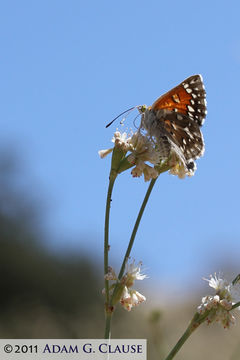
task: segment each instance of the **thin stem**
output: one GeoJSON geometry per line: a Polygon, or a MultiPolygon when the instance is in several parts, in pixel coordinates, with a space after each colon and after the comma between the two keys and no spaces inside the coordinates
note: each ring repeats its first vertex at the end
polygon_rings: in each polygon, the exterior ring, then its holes
{"type": "Polygon", "coordinates": [[[181,348],[186,341],[188,339],[195,329],[197,329],[199,325],[205,321],[208,316],[210,311],[206,311],[205,313],[201,315],[198,313],[195,314],[188,327],[184,333],[181,337],[168,355],[165,359],[166,360],[172,360],[177,353],[181,348]]]}
{"type": "Polygon", "coordinates": [[[126,264],[127,261],[130,255],[131,251],[135,238],[141,219],[147,203],[152,190],[155,183],[157,179],[152,179],[149,186],[145,196],[139,212],[133,229],[129,243],[128,247],[126,251],[124,259],[119,273],[118,278],[120,280],[122,278],[126,264]]]}
{"type": "MultiPolygon", "coordinates": [[[[113,186],[116,179],[116,175],[114,176],[111,172],[109,179],[106,207],[105,217],[104,238],[104,274],[105,276],[108,272],[108,261],[109,241],[109,224],[110,208],[111,206],[113,186]]],[[[111,321],[113,312],[113,308],[109,305],[109,282],[106,278],[105,281],[105,335],[104,333],[105,339],[109,339],[110,337],[111,325],[111,321]]]]}
{"type": "Polygon", "coordinates": [[[231,310],[236,309],[234,308],[240,307],[240,302],[238,302],[233,305],[231,310]]]}
{"type": "MultiPolygon", "coordinates": [[[[104,274],[105,276],[108,272],[108,261],[109,243],[109,220],[110,212],[111,200],[112,192],[115,180],[116,179],[110,176],[109,181],[109,185],[108,189],[106,205],[105,220],[104,239],[104,274]]],[[[105,279],[105,289],[106,299],[106,303],[109,304],[109,281],[105,279]]]]}
{"type": "Polygon", "coordinates": [[[105,322],[105,331],[104,338],[106,339],[110,339],[111,333],[111,325],[112,313],[106,313],[105,322]]]}
{"type": "MultiPolygon", "coordinates": [[[[109,242],[109,221],[110,211],[112,192],[116,176],[111,176],[110,174],[109,183],[106,205],[105,219],[104,240],[104,274],[105,276],[108,272],[108,262],[109,242]]],[[[109,282],[106,278],[105,281],[105,332],[105,338],[109,338],[110,334],[110,328],[111,322],[112,312],[109,305],[109,282]]]]}
{"type": "Polygon", "coordinates": [[[171,351],[165,359],[165,360],[169,360],[173,359],[176,354],[180,349],[189,337],[192,334],[193,330],[191,326],[189,326],[186,330],[182,336],[171,351]]]}

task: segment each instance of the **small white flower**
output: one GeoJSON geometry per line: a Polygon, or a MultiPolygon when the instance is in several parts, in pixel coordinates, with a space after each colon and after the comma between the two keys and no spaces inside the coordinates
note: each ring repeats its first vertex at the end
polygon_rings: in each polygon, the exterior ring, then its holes
{"type": "Polygon", "coordinates": [[[138,159],[136,162],[136,167],[133,168],[131,172],[132,176],[135,177],[139,177],[143,174],[144,174],[144,178],[145,182],[146,182],[152,179],[156,179],[158,176],[159,175],[156,169],[152,167],[147,164],[145,164],[142,160],[138,159]]]}
{"type": "Polygon", "coordinates": [[[141,273],[141,268],[142,264],[141,260],[136,266],[135,264],[135,260],[133,260],[132,263],[127,263],[126,268],[126,273],[130,275],[135,279],[138,280],[142,280],[146,278],[147,276],[148,275],[142,274],[141,273]]]}
{"type": "Polygon", "coordinates": [[[127,133],[125,132],[121,133],[117,130],[114,134],[114,136],[112,140],[113,143],[114,141],[115,146],[121,147],[120,148],[124,151],[129,151],[131,147],[130,144],[131,137],[127,137],[127,133]]]}
{"type": "MultiPolygon", "coordinates": [[[[114,134],[112,141],[115,145],[116,146],[121,148],[122,150],[128,152],[131,147],[129,143],[131,137],[127,138],[127,132],[121,133],[117,130],[114,134]]],[[[102,150],[98,151],[99,156],[102,158],[104,158],[113,151],[113,148],[108,148],[110,149],[102,150]]]]}
{"type": "MultiPolygon", "coordinates": [[[[116,294],[116,296],[113,301],[114,305],[118,302],[123,306],[126,310],[131,311],[132,307],[138,305],[146,300],[145,296],[141,294],[137,291],[131,288],[133,285],[135,280],[144,280],[147,276],[141,273],[141,269],[142,263],[135,264],[135,260],[130,263],[127,263],[125,273],[120,282],[119,281],[115,272],[113,268],[109,266],[108,273],[104,275],[105,280],[114,281],[114,282],[110,287],[110,293],[113,294],[115,289],[113,288],[118,287],[116,294]]],[[[105,294],[105,288],[102,293],[105,294]]]]}
{"type": "Polygon", "coordinates": [[[133,168],[131,172],[131,173],[134,178],[136,177],[140,177],[143,173],[143,168],[142,170],[141,166],[137,166],[133,168]]]}
{"type": "Polygon", "coordinates": [[[117,277],[115,272],[113,268],[109,266],[108,269],[108,273],[104,275],[105,280],[117,280],[117,277]]]}
{"type": "Polygon", "coordinates": [[[202,298],[202,302],[200,306],[198,306],[197,310],[199,314],[203,314],[206,311],[210,311],[207,320],[209,324],[215,321],[220,321],[225,328],[229,328],[229,326],[235,322],[235,319],[231,312],[232,307],[235,303],[240,301],[240,284],[238,283],[235,284],[229,283],[220,273],[217,277],[216,272],[213,277],[211,274],[210,279],[203,279],[208,281],[210,287],[214,288],[217,294],[213,296],[209,295],[202,298]]]}
{"type": "Polygon", "coordinates": [[[145,182],[146,182],[152,179],[156,179],[158,176],[159,175],[156,169],[146,164],[144,170],[143,169],[144,177],[145,182]]]}
{"type": "Polygon", "coordinates": [[[104,158],[110,153],[113,151],[113,148],[109,148],[111,149],[101,150],[99,150],[98,153],[100,157],[100,158],[104,158]]]}
{"type": "Polygon", "coordinates": [[[134,259],[133,262],[129,264],[130,263],[127,263],[126,268],[126,272],[122,279],[122,282],[128,287],[134,286],[133,285],[135,280],[143,280],[147,277],[145,274],[141,274],[141,270],[142,262],[139,262],[136,266],[134,259]]]}
{"type": "Polygon", "coordinates": [[[146,301],[146,297],[137,291],[133,290],[131,290],[132,294],[132,298],[134,299],[134,305],[138,305],[145,301],[146,301]]]}
{"type": "Polygon", "coordinates": [[[219,304],[220,299],[218,295],[214,295],[216,296],[206,296],[202,298],[202,304],[198,306],[197,311],[201,314],[202,314],[207,310],[209,310],[213,308],[217,308],[218,302],[219,304]]]}
{"type": "Polygon", "coordinates": [[[133,134],[130,140],[131,147],[131,153],[128,157],[128,161],[136,166],[132,169],[131,173],[133,177],[139,177],[144,173],[144,180],[147,181],[157,178],[158,174],[157,170],[145,163],[148,162],[154,165],[159,164],[160,158],[159,153],[154,142],[146,135],[142,135],[138,130],[137,132],[133,134]]]}
{"type": "Polygon", "coordinates": [[[146,299],[145,296],[134,290],[129,290],[125,285],[120,301],[121,305],[128,311],[131,311],[132,307],[136,306],[147,300],[146,299]]]}
{"type": "Polygon", "coordinates": [[[221,273],[217,278],[216,272],[213,277],[213,275],[210,275],[210,279],[203,279],[209,282],[209,286],[213,288],[218,292],[218,291],[225,290],[228,285],[228,284],[227,280],[221,278],[221,273]]]}
{"type": "Polygon", "coordinates": [[[132,147],[131,149],[132,155],[131,160],[135,158],[136,159],[140,159],[145,162],[146,161],[147,161],[155,165],[159,164],[160,158],[159,152],[156,148],[156,147],[155,143],[148,136],[144,135],[143,135],[138,131],[132,135],[132,137],[128,140],[132,147]]]}

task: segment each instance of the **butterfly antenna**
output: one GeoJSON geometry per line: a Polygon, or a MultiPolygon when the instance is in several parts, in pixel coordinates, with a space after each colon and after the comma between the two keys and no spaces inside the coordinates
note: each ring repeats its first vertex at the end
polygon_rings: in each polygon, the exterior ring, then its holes
{"type": "Polygon", "coordinates": [[[134,118],[133,123],[136,129],[137,128],[139,128],[136,126],[136,122],[137,118],[141,115],[139,114],[134,118]]]}
{"type": "Polygon", "coordinates": [[[124,114],[131,111],[137,107],[135,106],[133,107],[132,107],[129,109],[123,112],[116,117],[109,123],[106,125],[106,128],[110,126],[114,121],[124,114]]]}

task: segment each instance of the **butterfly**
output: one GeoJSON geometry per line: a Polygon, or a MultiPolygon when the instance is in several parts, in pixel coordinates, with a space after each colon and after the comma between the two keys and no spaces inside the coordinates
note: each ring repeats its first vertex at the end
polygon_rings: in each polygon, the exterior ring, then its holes
{"type": "Polygon", "coordinates": [[[193,75],[182,82],[177,86],[158,98],[151,106],[142,105],[137,107],[142,116],[141,123],[141,127],[145,129],[150,137],[154,140],[158,147],[161,159],[167,159],[172,152],[175,152],[187,170],[192,171],[196,170],[194,160],[203,155],[205,148],[203,137],[200,128],[203,124],[207,113],[206,102],[206,93],[201,75],[193,75]]]}

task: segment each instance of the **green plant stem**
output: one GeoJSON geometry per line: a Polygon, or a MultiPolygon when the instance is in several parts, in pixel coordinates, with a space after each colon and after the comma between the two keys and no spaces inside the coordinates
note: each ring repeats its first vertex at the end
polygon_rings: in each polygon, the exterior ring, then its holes
{"type": "Polygon", "coordinates": [[[174,357],[181,348],[186,341],[192,333],[193,331],[191,326],[189,326],[186,330],[182,336],[171,351],[165,359],[166,360],[170,360],[174,358],[174,357]]]}
{"type": "Polygon", "coordinates": [[[150,183],[147,191],[142,204],[135,223],[131,236],[128,247],[126,251],[124,259],[119,273],[118,278],[120,280],[122,278],[126,264],[127,261],[130,255],[135,238],[141,219],[147,203],[154,185],[157,179],[152,179],[150,183]]]}
{"type": "Polygon", "coordinates": [[[174,357],[178,352],[186,341],[188,339],[195,329],[197,329],[199,325],[205,321],[208,316],[210,312],[211,311],[206,311],[205,313],[201,315],[198,313],[195,314],[188,327],[184,333],[181,337],[168,355],[165,359],[166,360],[172,360],[174,357]]]}
{"type": "Polygon", "coordinates": [[[106,339],[110,339],[111,331],[111,324],[112,314],[114,313],[110,313],[106,312],[105,319],[105,331],[104,338],[106,339]]]}
{"type": "MultiPolygon", "coordinates": [[[[104,274],[105,276],[108,272],[108,261],[109,243],[109,221],[110,213],[111,199],[113,187],[114,186],[115,178],[110,177],[106,204],[105,221],[104,240],[104,274]]],[[[106,299],[106,303],[109,304],[109,285],[108,280],[105,279],[105,285],[106,299]]]]}
{"type": "Polygon", "coordinates": [[[234,308],[240,307],[240,302],[237,302],[237,303],[233,305],[231,310],[236,309],[234,308]]]}
{"type": "MultiPolygon", "coordinates": [[[[108,190],[107,197],[106,206],[105,219],[104,240],[104,274],[105,276],[108,272],[108,262],[109,242],[109,218],[110,214],[111,198],[114,184],[116,177],[117,176],[111,176],[111,174],[110,174],[108,190]]],[[[106,278],[105,281],[105,322],[105,338],[109,338],[110,334],[110,328],[112,312],[109,307],[109,282],[106,278]]]]}
{"type": "MultiPolygon", "coordinates": [[[[119,273],[118,277],[119,281],[122,277],[125,269],[126,263],[130,255],[135,238],[141,219],[147,203],[154,185],[157,179],[156,177],[156,179],[152,179],[150,183],[147,191],[142,204],[132,232],[128,247],[126,251],[124,259],[119,273]]],[[[164,172],[168,170],[169,170],[170,167],[168,163],[166,163],[159,167],[158,170],[159,175],[164,172]]]]}
{"type": "MultiPolygon", "coordinates": [[[[129,243],[128,248],[127,248],[123,262],[118,276],[118,280],[121,280],[122,277],[125,269],[126,263],[130,255],[130,254],[135,238],[141,219],[148,200],[154,185],[157,179],[152,179],[149,186],[147,191],[140,209],[133,229],[129,243]]],[[[118,299],[118,293],[121,288],[121,284],[119,281],[115,286],[111,297],[110,306],[114,306],[112,305],[115,304],[118,299]]]]}
{"type": "MultiPolygon", "coordinates": [[[[112,163],[112,168],[109,181],[109,185],[106,205],[105,224],[104,252],[104,274],[108,274],[108,261],[109,239],[109,220],[111,197],[113,188],[116,177],[119,170],[119,165],[116,170],[112,163]]],[[[142,216],[149,198],[154,185],[157,179],[152,179],[149,186],[145,196],[136,220],[131,236],[128,247],[126,251],[124,259],[117,279],[121,280],[125,269],[126,263],[130,255],[135,238],[142,216]]],[[[113,302],[121,284],[119,283],[116,284],[110,301],[109,290],[109,282],[105,278],[105,291],[106,295],[105,312],[106,319],[105,326],[105,337],[106,339],[110,338],[110,333],[111,321],[113,313],[113,302]]],[[[169,168],[168,162],[162,166],[162,167],[158,169],[159,174],[168,170],[169,168]]]]}

